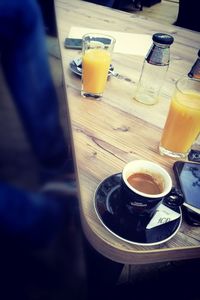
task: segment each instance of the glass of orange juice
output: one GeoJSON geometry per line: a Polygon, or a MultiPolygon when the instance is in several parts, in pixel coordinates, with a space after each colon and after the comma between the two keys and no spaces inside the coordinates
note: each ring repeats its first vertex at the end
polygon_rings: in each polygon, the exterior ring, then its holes
{"type": "Polygon", "coordinates": [[[159,150],[161,154],[166,155],[177,158],[186,158],[192,146],[196,140],[200,132],[200,80],[194,79],[188,77],[184,77],[176,82],[175,90],[171,100],[171,103],[167,119],[164,128],[160,143],[159,150]]]}
{"type": "Polygon", "coordinates": [[[81,95],[84,97],[89,97],[99,99],[103,96],[103,92],[104,92],[109,70],[111,62],[111,57],[115,42],[115,39],[111,36],[93,33],[89,34],[83,36],[82,41],[83,39],[82,48],[82,84],[81,95]]]}

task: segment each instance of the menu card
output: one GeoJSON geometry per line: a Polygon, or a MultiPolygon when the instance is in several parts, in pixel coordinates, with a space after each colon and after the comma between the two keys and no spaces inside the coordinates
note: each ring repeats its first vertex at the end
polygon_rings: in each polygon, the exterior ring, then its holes
{"type": "Polygon", "coordinates": [[[116,43],[114,48],[114,52],[119,53],[137,55],[141,56],[145,56],[147,53],[152,43],[152,36],[150,35],[145,34],[129,33],[114,31],[107,31],[98,29],[82,27],[77,27],[73,26],[70,30],[68,38],[82,38],[83,35],[89,33],[100,33],[110,35],[116,39],[116,43]]]}

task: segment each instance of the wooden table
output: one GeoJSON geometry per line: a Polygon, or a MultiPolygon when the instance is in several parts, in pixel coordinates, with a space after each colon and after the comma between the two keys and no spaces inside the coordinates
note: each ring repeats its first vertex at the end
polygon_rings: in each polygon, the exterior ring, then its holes
{"type": "Polygon", "coordinates": [[[55,0],[56,14],[63,70],[69,114],[79,190],[80,207],[82,224],[85,235],[94,248],[104,256],[114,261],[129,264],[138,264],[196,258],[200,256],[200,228],[192,227],[188,225],[183,221],[179,231],[172,239],[163,244],[155,246],[143,246],[133,245],[117,238],[104,228],[95,213],[93,203],[94,194],[97,187],[102,180],[112,174],[120,172],[125,164],[129,161],[137,159],[146,159],[154,161],[160,164],[169,171],[175,184],[172,168],[175,159],[159,156],[158,146],[169,105],[169,99],[177,79],[188,72],[197,56],[200,45],[200,37],[199,33],[183,29],[175,26],[158,24],[133,14],[122,12],[79,0],[55,0]],[[123,75],[121,79],[113,77],[108,80],[103,99],[99,101],[86,100],[80,96],[81,80],[69,70],[69,62],[81,52],[76,50],[68,50],[64,48],[64,39],[68,36],[71,26],[80,26],[94,28],[94,32],[99,29],[151,35],[156,32],[165,32],[174,36],[175,41],[171,48],[171,62],[166,81],[162,91],[159,103],[153,106],[146,106],[133,99],[134,90],[140,74],[144,57],[140,55],[126,55],[118,53],[113,53],[113,64],[116,71],[123,75]]]}

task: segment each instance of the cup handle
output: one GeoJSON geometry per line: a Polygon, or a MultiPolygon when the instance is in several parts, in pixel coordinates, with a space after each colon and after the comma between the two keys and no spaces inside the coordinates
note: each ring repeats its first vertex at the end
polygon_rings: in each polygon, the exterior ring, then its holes
{"type": "Polygon", "coordinates": [[[173,208],[178,207],[182,205],[184,201],[184,198],[182,193],[180,189],[173,187],[169,193],[169,194],[164,197],[163,202],[165,205],[171,208],[173,208]]]}

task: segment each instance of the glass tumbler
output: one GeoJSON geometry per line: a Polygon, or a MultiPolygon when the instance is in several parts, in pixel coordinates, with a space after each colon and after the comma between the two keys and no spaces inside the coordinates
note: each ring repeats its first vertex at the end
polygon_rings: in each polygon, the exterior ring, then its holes
{"type": "Polygon", "coordinates": [[[186,77],[180,79],[176,82],[174,94],[173,94],[169,111],[162,135],[160,144],[159,148],[160,154],[170,156],[176,158],[186,158],[193,144],[196,140],[200,132],[200,80],[195,79],[186,77]]]}
{"type": "Polygon", "coordinates": [[[83,36],[82,50],[82,82],[81,95],[84,97],[89,97],[95,99],[99,99],[103,96],[103,92],[104,92],[109,70],[111,62],[111,57],[115,42],[115,40],[113,37],[106,35],[91,33],[92,34],[87,34],[83,36]]]}

